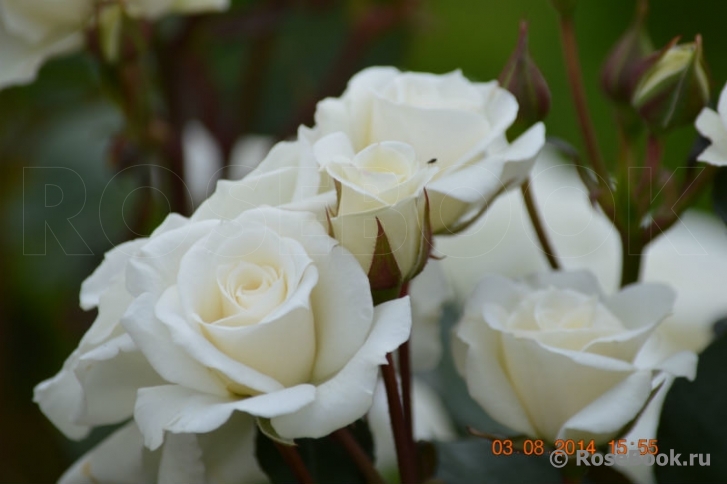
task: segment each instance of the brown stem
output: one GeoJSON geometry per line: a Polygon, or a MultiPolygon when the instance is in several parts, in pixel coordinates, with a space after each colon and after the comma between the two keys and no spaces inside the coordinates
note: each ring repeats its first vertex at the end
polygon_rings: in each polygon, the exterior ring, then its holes
{"type": "Polygon", "coordinates": [[[349,455],[359,470],[363,475],[367,484],[384,484],[384,480],[375,468],[371,460],[346,427],[333,432],[332,437],[339,442],[349,455]]]}
{"type": "Polygon", "coordinates": [[[410,446],[410,441],[407,437],[406,428],[401,401],[399,395],[398,387],[393,359],[391,353],[386,355],[387,365],[382,365],[381,368],[387,396],[387,400],[389,408],[390,420],[396,448],[401,484],[414,484],[417,482],[416,475],[416,468],[411,447],[410,446]]]}
{"type": "Polygon", "coordinates": [[[578,52],[572,16],[561,16],[560,23],[561,40],[568,79],[578,121],[591,165],[599,176],[599,184],[608,181],[608,174],[599,149],[594,127],[588,109],[578,52]]]}
{"type": "Polygon", "coordinates": [[[556,270],[560,270],[561,266],[558,261],[553,247],[545,230],[544,225],[533,196],[530,189],[531,185],[530,178],[520,187],[523,197],[530,219],[539,241],[542,249],[552,269],[556,270]]]}
{"type": "Polygon", "coordinates": [[[314,480],[306,467],[304,462],[296,448],[297,447],[282,444],[278,442],[273,442],[281,455],[294,474],[297,480],[301,484],[314,484],[314,480]]]}
{"type": "MultiPolygon", "coordinates": [[[[410,339],[401,345],[398,351],[399,368],[401,383],[403,411],[406,433],[411,449],[415,449],[415,444],[413,428],[412,382],[411,354],[410,347],[410,339]]],[[[405,282],[400,291],[399,297],[406,297],[409,292],[409,282],[405,282]]]]}

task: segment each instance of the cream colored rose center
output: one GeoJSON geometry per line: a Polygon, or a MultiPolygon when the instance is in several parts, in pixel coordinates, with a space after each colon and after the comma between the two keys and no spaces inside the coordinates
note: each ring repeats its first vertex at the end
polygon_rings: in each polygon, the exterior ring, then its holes
{"type": "Polygon", "coordinates": [[[218,267],[217,283],[222,297],[222,307],[221,316],[224,318],[246,312],[255,307],[256,311],[269,312],[284,302],[287,293],[288,285],[285,277],[274,267],[267,265],[259,265],[245,261],[241,261],[234,264],[218,267]]]}
{"type": "Polygon", "coordinates": [[[567,289],[558,289],[553,287],[535,291],[527,295],[510,315],[507,321],[507,327],[513,330],[529,332],[541,332],[571,330],[594,330],[599,334],[620,332],[626,330],[623,325],[599,300],[595,295],[586,295],[579,292],[567,289]]]}

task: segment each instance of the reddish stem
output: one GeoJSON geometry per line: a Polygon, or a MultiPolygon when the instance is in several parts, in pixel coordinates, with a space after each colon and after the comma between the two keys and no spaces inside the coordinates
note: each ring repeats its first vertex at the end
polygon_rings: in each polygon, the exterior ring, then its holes
{"type": "Polygon", "coordinates": [[[314,484],[314,480],[306,467],[304,462],[296,448],[296,447],[285,445],[278,442],[273,442],[281,455],[294,474],[300,484],[314,484]]]}
{"type": "Polygon", "coordinates": [[[346,427],[333,432],[332,437],[339,442],[349,455],[366,480],[367,484],[384,484],[384,480],[375,468],[371,460],[346,427]]]}
{"type": "Polygon", "coordinates": [[[599,149],[594,126],[588,109],[578,52],[572,16],[562,16],[560,22],[561,38],[564,58],[566,66],[567,75],[579,125],[591,165],[599,176],[599,184],[608,181],[608,174],[599,149]]]}
{"type": "Polygon", "coordinates": [[[401,400],[400,401],[395,369],[391,353],[386,355],[387,365],[381,365],[382,374],[386,390],[388,404],[389,408],[390,420],[397,452],[397,458],[400,474],[402,484],[412,484],[417,482],[416,477],[416,468],[411,447],[411,441],[407,435],[401,400]]]}

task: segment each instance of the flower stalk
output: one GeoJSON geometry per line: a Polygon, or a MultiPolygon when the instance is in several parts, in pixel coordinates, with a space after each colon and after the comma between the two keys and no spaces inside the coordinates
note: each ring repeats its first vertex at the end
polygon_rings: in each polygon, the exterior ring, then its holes
{"type": "Polygon", "coordinates": [[[529,217],[540,243],[542,251],[545,255],[548,262],[552,269],[559,271],[562,267],[558,260],[554,249],[545,230],[544,225],[530,188],[531,183],[529,178],[521,187],[521,191],[529,217]]]}
{"type": "Polygon", "coordinates": [[[375,468],[371,460],[355,439],[347,428],[343,428],[334,432],[332,436],[347,452],[359,470],[363,475],[367,484],[384,484],[384,480],[375,468]]]}
{"type": "Polygon", "coordinates": [[[305,465],[304,461],[295,447],[282,444],[278,442],[273,442],[281,455],[293,473],[300,484],[314,484],[314,480],[305,465]]]}
{"type": "Polygon", "coordinates": [[[416,476],[416,466],[414,458],[413,449],[411,445],[412,439],[409,438],[407,434],[401,399],[400,399],[394,363],[390,352],[386,357],[387,359],[387,364],[381,366],[382,374],[386,391],[391,425],[394,437],[401,483],[406,484],[418,482],[416,476]]]}
{"type": "Polygon", "coordinates": [[[606,184],[609,177],[598,144],[594,126],[588,109],[578,52],[573,20],[572,16],[561,15],[560,23],[561,40],[566,69],[572,97],[576,113],[589,160],[599,179],[599,184],[606,184]]]}

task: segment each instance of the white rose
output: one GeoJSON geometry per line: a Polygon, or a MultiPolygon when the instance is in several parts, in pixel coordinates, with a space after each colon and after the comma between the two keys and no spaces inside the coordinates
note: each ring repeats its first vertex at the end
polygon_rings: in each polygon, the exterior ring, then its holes
{"type": "MultiPolygon", "coordinates": [[[[414,148],[402,142],[387,141],[371,145],[356,153],[347,136],[340,132],[323,137],[312,146],[316,161],[335,183],[338,201],[330,211],[330,221],[333,235],[356,256],[364,270],[368,273],[372,267],[380,236],[385,237],[400,273],[401,280],[408,281],[422,269],[429,255],[427,205],[424,187],[438,171],[436,167],[427,165],[417,158],[414,148]]],[[[377,274],[371,274],[372,281],[377,280],[377,274]]]]}
{"type": "Polygon", "coordinates": [[[675,295],[668,287],[654,284],[635,284],[610,297],[602,295],[595,276],[585,272],[542,273],[520,282],[493,275],[484,278],[468,301],[463,317],[455,329],[453,344],[458,371],[465,377],[470,394],[494,419],[518,432],[553,443],[557,439],[594,440],[598,446],[616,436],[645,406],[652,392],[671,375],[694,377],[697,358],[692,352],[682,352],[659,364],[639,356],[644,344],[657,326],[671,311],[675,295]]]}
{"type": "Polygon", "coordinates": [[[721,166],[727,166],[727,86],[726,84],[721,93],[718,105],[718,113],[708,107],[703,109],[696,121],[696,129],[713,143],[699,155],[698,160],[714,165],[721,166]]]}
{"type": "Polygon", "coordinates": [[[412,145],[421,164],[435,159],[439,170],[427,187],[433,212],[438,214],[432,218],[433,231],[456,230],[483,210],[496,194],[523,181],[532,166],[532,160],[544,144],[544,127],[539,123],[511,145],[505,141],[505,132],[516,118],[518,106],[514,97],[495,83],[471,83],[458,71],[443,75],[416,73],[401,73],[396,68],[373,67],[364,70],[353,77],[341,98],[329,98],[319,103],[315,116],[316,127],[306,135],[314,138],[341,131],[350,137],[355,151],[361,151],[369,145],[385,141],[398,141],[412,145]]]}
{"type": "Polygon", "coordinates": [[[238,414],[222,427],[208,434],[168,434],[163,446],[155,452],[144,448],[143,436],[134,421],[127,423],[85,454],[68,469],[59,480],[59,484],[92,484],[96,483],[139,484],[151,483],[170,484],[189,482],[212,484],[238,483],[243,484],[261,484],[269,481],[259,467],[255,457],[255,420],[249,416],[238,414]]]}
{"type": "MultiPolygon", "coordinates": [[[[0,0],[0,85],[0,89],[11,85],[32,82],[44,61],[50,57],[68,53],[81,48],[84,41],[83,31],[90,25],[98,3],[93,0],[0,0]]],[[[125,7],[127,13],[133,17],[141,17],[153,19],[169,13],[190,13],[209,10],[221,10],[227,8],[230,0],[128,0],[122,3],[125,7]]],[[[103,25],[111,32],[115,30],[115,26],[103,25]]],[[[110,19],[102,19],[103,23],[110,19]]]]}
{"type": "Polygon", "coordinates": [[[176,433],[205,433],[220,427],[235,410],[271,420],[272,428],[284,438],[321,437],[360,418],[369,408],[380,365],[386,361],[384,356],[408,339],[411,322],[408,298],[373,307],[366,276],[353,256],[328,235],[312,214],[268,208],[248,210],[232,222],[204,221],[190,224],[190,231],[201,225],[209,234],[193,242],[183,253],[167,258],[156,250],[166,251],[173,241],[160,237],[143,248],[144,259],[137,258],[128,266],[127,284],[134,298],[121,323],[151,364],[168,384],[139,389],[134,414],[147,446],[153,450],[162,444],[165,431],[176,433]]]}
{"type": "MultiPolygon", "coordinates": [[[[659,344],[656,349],[665,357],[682,350],[701,351],[713,340],[712,324],[727,314],[727,301],[721,296],[720,288],[727,285],[727,233],[722,222],[715,217],[698,211],[687,211],[671,229],[648,245],[644,254],[642,281],[667,283],[677,291],[677,297],[673,312],[656,331],[659,344]]],[[[572,167],[546,150],[539,158],[532,175],[532,189],[546,228],[560,262],[568,269],[588,269],[597,276],[602,286],[609,291],[617,290],[620,274],[620,245],[619,236],[609,220],[590,203],[587,190],[572,167]]],[[[514,278],[549,268],[519,193],[512,193],[497,200],[479,222],[457,237],[441,237],[436,240],[436,247],[443,258],[441,264],[459,300],[465,300],[484,273],[493,272],[514,278]]]]}

